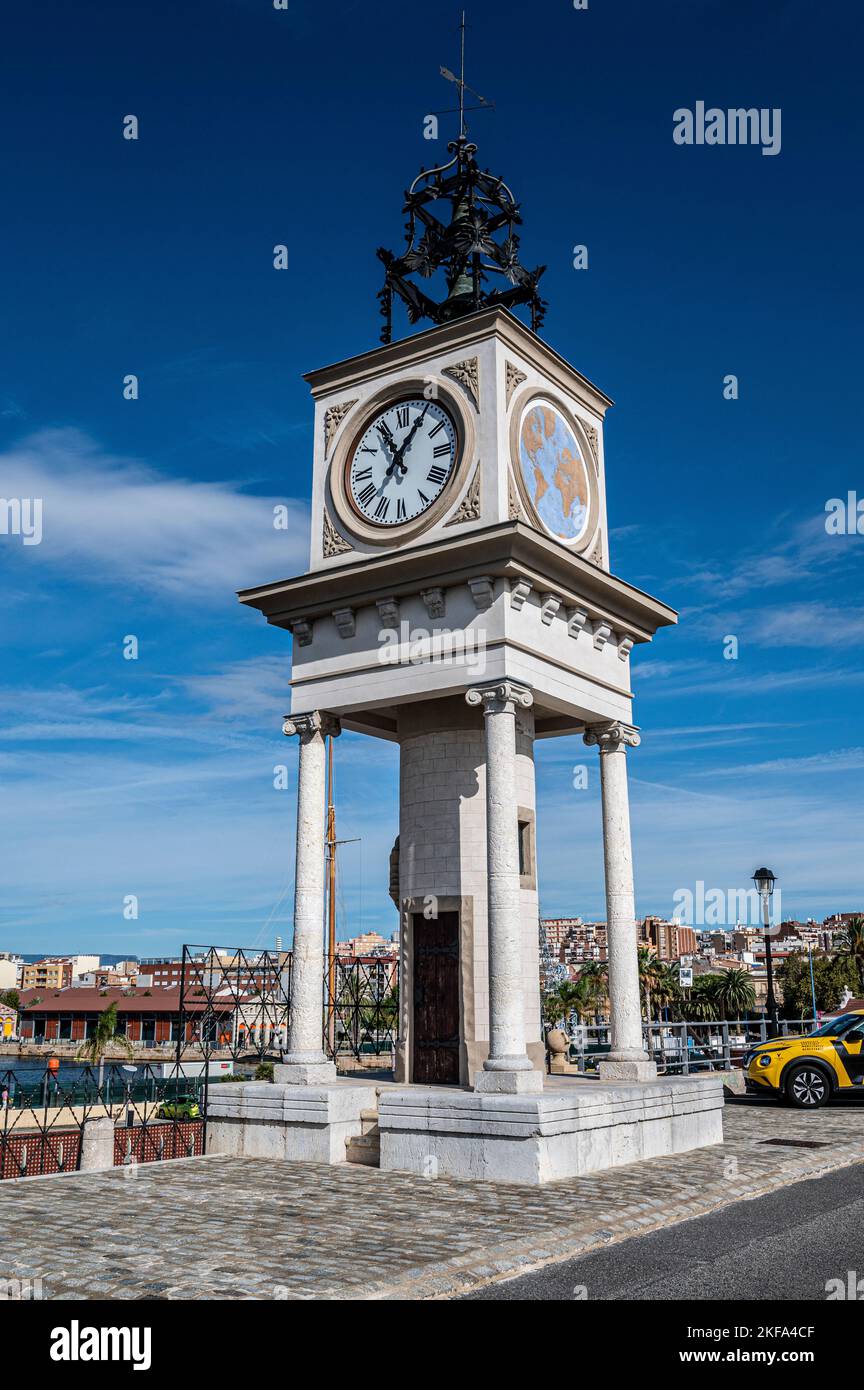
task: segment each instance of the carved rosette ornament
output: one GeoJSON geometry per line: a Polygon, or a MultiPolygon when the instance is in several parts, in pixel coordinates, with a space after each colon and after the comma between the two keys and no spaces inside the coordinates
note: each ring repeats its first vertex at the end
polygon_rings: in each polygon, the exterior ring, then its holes
{"type": "Polygon", "coordinates": [[[478,462],[466,493],[462,501],[451,519],[446,523],[446,527],[462,524],[479,519],[481,515],[480,475],[480,466],[478,462]]]}
{"type": "Polygon", "coordinates": [[[327,457],[334,439],[343,420],[353,406],[357,404],[357,400],[353,399],[331,407],[326,410],[324,418],[324,429],[325,457],[327,457]]]}
{"type": "Polygon", "coordinates": [[[583,737],[584,743],[588,746],[597,746],[601,754],[617,752],[626,746],[637,747],[641,744],[641,737],[637,730],[632,726],[617,721],[604,725],[591,726],[585,730],[583,737]]]}
{"type": "Polygon", "coordinates": [[[482,706],[484,714],[505,713],[514,713],[517,707],[527,709],[533,705],[533,694],[531,690],[512,681],[505,680],[489,686],[471,688],[466,693],[466,701],[469,706],[482,706]]]}
{"type": "Polygon", "coordinates": [[[323,518],[323,533],[322,550],[324,558],[331,558],[352,551],[353,547],[343,538],[334,525],[325,506],[323,518]]]}
{"type": "Polygon", "coordinates": [[[453,364],[442,369],[442,374],[450,377],[462,386],[475,408],[479,413],[480,403],[479,372],[479,363],[477,358],[472,358],[453,364]]]}
{"type": "Polygon", "coordinates": [[[513,394],[517,387],[527,380],[526,374],[522,372],[513,364],[508,361],[505,366],[505,378],[506,406],[509,407],[513,394]]]}
{"type": "Polygon", "coordinates": [[[283,734],[290,737],[298,734],[303,742],[316,735],[324,737],[338,737],[341,733],[341,724],[338,718],[325,712],[319,711],[313,711],[308,713],[285,716],[282,728],[283,734]]]}

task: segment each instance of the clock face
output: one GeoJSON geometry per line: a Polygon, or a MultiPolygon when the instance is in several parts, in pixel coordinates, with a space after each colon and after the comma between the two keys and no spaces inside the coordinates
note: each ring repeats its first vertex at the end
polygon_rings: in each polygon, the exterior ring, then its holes
{"type": "Polygon", "coordinates": [[[421,517],[442,493],[452,476],[457,463],[458,439],[456,428],[449,413],[438,401],[412,398],[393,403],[376,414],[357,444],[348,464],[348,489],[355,508],[369,523],[384,527],[395,527],[421,517]]]}

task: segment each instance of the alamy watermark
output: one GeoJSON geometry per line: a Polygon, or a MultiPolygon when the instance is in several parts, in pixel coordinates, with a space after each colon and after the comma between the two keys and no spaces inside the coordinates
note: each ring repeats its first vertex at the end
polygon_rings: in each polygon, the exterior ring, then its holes
{"type": "Polygon", "coordinates": [[[673,141],[680,145],[745,145],[760,146],[763,157],[780,154],[782,141],[781,133],[782,113],[780,108],[746,108],[724,109],[706,106],[704,101],[698,100],[694,109],[678,108],[673,114],[673,141]]]}
{"type": "MultiPolygon", "coordinates": [[[[764,929],[762,897],[756,888],[706,888],[704,881],[698,880],[694,888],[677,888],[673,895],[674,906],[672,916],[674,922],[695,926],[718,927],[741,925],[764,929]]],[[[782,920],[781,891],[778,886],[769,900],[769,919],[766,934],[773,934],[778,930],[782,920]]]]}
{"type": "Polygon", "coordinates": [[[460,665],[476,676],[482,676],[486,669],[486,633],[471,629],[415,628],[406,620],[402,620],[397,628],[384,628],[379,633],[378,659],[381,664],[394,665],[427,665],[460,665]]]}
{"type": "Polygon", "coordinates": [[[24,545],[39,545],[42,539],[42,511],[43,503],[41,498],[0,498],[0,536],[15,536],[20,537],[24,545]]]}

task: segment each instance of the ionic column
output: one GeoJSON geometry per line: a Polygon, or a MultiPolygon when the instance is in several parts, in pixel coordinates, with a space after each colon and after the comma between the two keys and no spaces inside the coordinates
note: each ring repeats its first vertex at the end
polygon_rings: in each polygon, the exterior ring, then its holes
{"type": "Polygon", "coordinates": [[[588,728],[584,734],[585,744],[599,747],[600,761],[607,918],[607,943],[612,1051],[599,1063],[600,1074],[610,1079],[629,1080],[647,1080],[656,1077],[656,1067],[643,1047],[637,939],[626,758],[626,746],[637,747],[641,740],[634,727],[617,722],[588,728]]]}
{"type": "Polygon", "coordinates": [[[510,1093],[542,1091],[543,1075],[535,1070],[525,1047],[516,782],[515,706],[530,707],[534,699],[529,689],[507,680],[466,691],[468,705],[482,706],[485,719],[488,952],[490,1053],[474,1082],[475,1090],[510,1093]]]}
{"type": "Polygon", "coordinates": [[[294,926],[292,961],[291,1006],[287,1051],[273,1075],[279,1083],[305,1085],[331,1082],[336,1076],[336,1069],[323,1050],[324,913],[326,781],[325,739],[342,731],[336,718],[317,711],[287,718],[282,729],[287,736],[299,735],[294,926]]]}

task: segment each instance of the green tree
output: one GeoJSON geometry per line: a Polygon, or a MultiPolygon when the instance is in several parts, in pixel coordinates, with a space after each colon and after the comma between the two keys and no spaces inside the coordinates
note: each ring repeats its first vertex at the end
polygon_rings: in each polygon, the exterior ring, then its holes
{"type": "Polygon", "coordinates": [[[592,1002],[594,1023],[599,1026],[607,1011],[608,997],[608,966],[606,962],[598,961],[588,961],[581,965],[578,978],[580,983],[585,987],[586,991],[592,1002]]]}
{"type": "Polygon", "coordinates": [[[753,981],[748,971],[742,968],[725,971],[716,988],[716,999],[720,1018],[726,1020],[742,1018],[755,1007],[756,997],[753,981]]]}
{"type": "Polygon", "coordinates": [[[0,1003],[16,1011],[20,1011],[20,996],[17,990],[13,988],[4,991],[0,991],[0,1003]]]}
{"type": "Polygon", "coordinates": [[[682,1003],[682,1011],[686,1020],[696,1022],[711,1022],[718,1019],[720,1011],[718,1000],[718,992],[724,977],[718,974],[704,974],[696,977],[688,998],[682,1003]]]}
{"type": "Polygon", "coordinates": [[[856,989],[859,994],[864,993],[864,918],[857,916],[850,919],[840,936],[839,945],[840,953],[852,959],[855,963],[857,971],[857,980],[856,989]]]}
{"type": "MultiPolygon", "coordinates": [[[[854,957],[848,954],[831,957],[824,953],[813,954],[813,972],[817,1010],[830,1012],[838,1007],[846,989],[855,994],[860,988],[858,966],[854,957]]],[[[791,954],[778,970],[777,976],[783,992],[782,1014],[787,1018],[804,1018],[812,1016],[812,999],[809,958],[805,953],[791,954]]]]}
{"type": "Polygon", "coordinates": [[[576,1013],[580,1019],[592,1014],[594,1007],[594,995],[588,983],[581,980],[576,982],[566,981],[546,995],[543,1002],[543,1012],[544,1020],[553,1027],[562,1022],[566,1025],[571,1014],[576,1013]]]}
{"type": "Polygon", "coordinates": [[[85,1042],[76,1054],[77,1060],[85,1061],[92,1066],[99,1065],[98,1085],[101,1091],[103,1082],[105,1057],[108,1052],[120,1049],[128,1057],[133,1055],[132,1045],[123,1033],[118,1030],[117,1004],[114,1000],[99,1016],[93,1034],[85,1042]]]}
{"type": "Polygon", "coordinates": [[[679,1013],[682,999],[682,993],[680,984],[679,965],[675,963],[660,963],[655,976],[653,993],[654,1001],[659,1012],[668,1008],[675,1016],[679,1013]]]}

